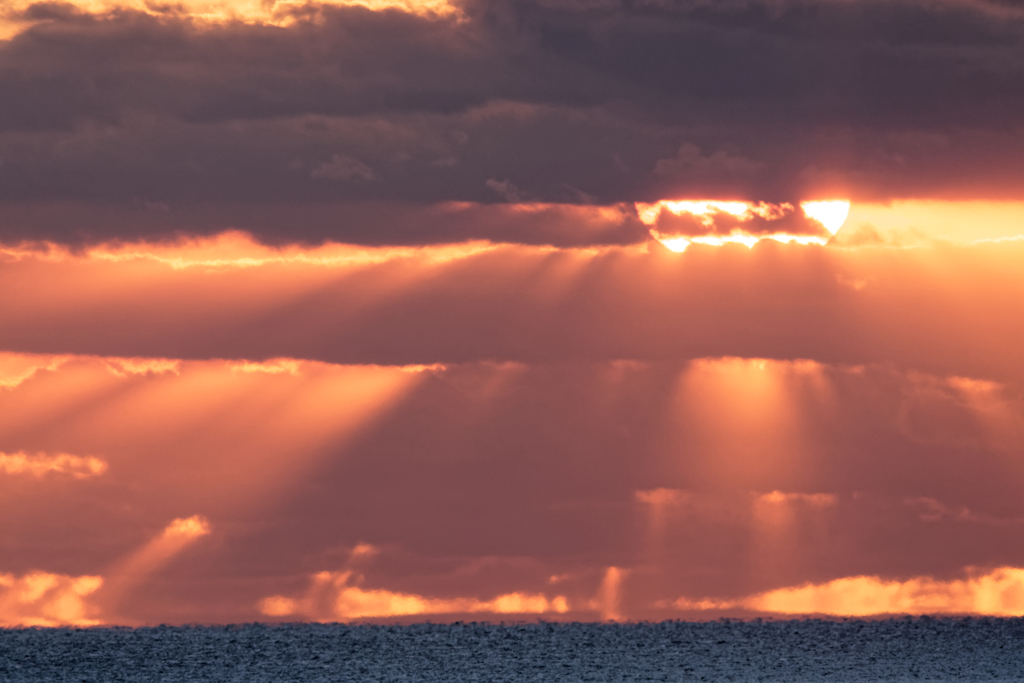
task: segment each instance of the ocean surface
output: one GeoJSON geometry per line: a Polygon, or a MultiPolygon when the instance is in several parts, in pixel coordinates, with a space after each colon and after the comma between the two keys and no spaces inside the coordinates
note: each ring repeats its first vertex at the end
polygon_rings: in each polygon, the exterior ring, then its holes
{"type": "Polygon", "coordinates": [[[233,681],[258,682],[427,681],[602,681],[1024,681],[1024,619],[907,619],[880,621],[797,621],[607,624],[594,623],[503,625],[465,623],[449,625],[367,626],[320,624],[64,629],[0,629],[0,680],[4,682],[233,681]]]}

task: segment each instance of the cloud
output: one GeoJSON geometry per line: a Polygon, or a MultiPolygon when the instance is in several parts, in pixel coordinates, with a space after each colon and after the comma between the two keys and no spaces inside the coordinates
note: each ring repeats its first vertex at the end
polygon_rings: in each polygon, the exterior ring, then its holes
{"type": "Polygon", "coordinates": [[[500,181],[493,179],[488,179],[485,184],[488,187],[509,203],[520,203],[520,192],[518,187],[517,187],[507,179],[500,181]]]}
{"type": "Polygon", "coordinates": [[[816,613],[849,616],[867,616],[879,614],[977,614],[996,616],[1024,616],[1024,568],[1002,567],[983,574],[974,570],[966,579],[944,581],[925,577],[902,581],[884,580],[878,577],[864,576],[837,579],[827,583],[775,590],[748,601],[747,606],[758,610],[789,614],[807,614],[816,613]]]}
{"type": "Polygon", "coordinates": [[[110,371],[117,375],[122,376],[127,374],[144,375],[153,374],[172,373],[176,374],[180,372],[181,361],[174,359],[144,358],[106,358],[105,361],[110,371]]]}
{"type": "Polygon", "coordinates": [[[25,474],[40,478],[52,473],[61,474],[67,474],[77,479],[83,479],[101,475],[107,470],[108,464],[103,460],[93,456],[79,456],[61,453],[50,455],[45,453],[27,454],[22,452],[12,453],[0,453],[0,472],[10,475],[25,474]]]}
{"type": "Polygon", "coordinates": [[[103,578],[99,576],[70,576],[37,571],[20,575],[0,574],[0,627],[27,627],[92,626],[103,622],[93,617],[97,609],[91,598],[103,586],[103,578]]]}
{"type": "Polygon", "coordinates": [[[61,356],[52,356],[29,354],[17,354],[0,352],[0,389],[12,389],[31,379],[40,371],[55,371],[69,358],[61,356]]]}
{"type": "Polygon", "coordinates": [[[36,570],[20,575],[0,574],[0,627],[32,627],[87,626],[124,623],[116,617],[117,602],[132,590],[137,590],[156,571],[195,540],[210,533],[210,526],[206,519],[198,515],[173,520],[161,534],[114,565],[103,575],[71,576],[36,570]]]}
{"type": "Polygon", "coordinates": [[[169,5],[160,5],[137,0],[71,0],[55,7],[51,4],[34,0],[12,0],[0,12],[0,39],[9,38],[34,25],[69,16],[96,15],[103,17],[127,12],[140,13],[158,18],[187,19],[201,27],[215,26],[219,24],[239,23],[259,25],[286,26],[293,24],[298,17],[307,17],[321,7],[356,6],[378,11],[397,10],[430,17],[458,14],[458,9],[444,0],[319,0],[313,4],[291,0],[274,0],[269,3],[256,0],[187,0],[169,5]]]}
{"type": "Polygon", "coordinates": [[[4,3],[0,43],[0,460],[0,543],[13,614],[44,614],[15,595],[79,595],[73,618],[141,623],[314,619],[520,614],[549,618],[664,619],[666,596],[699,596],[741,614],[756,599],[848,610],[859,590],[878,606],[961,608],[989,589],[1015,591],[1015,572],[958,574],[964,566],[1021,568],[1020,458],[1024,432],[1021,205],[1024,13],[1006,3],[902,0],[690,0],[648,3],[517,0],[311,2],[78,0],[64,3],[4,3]],[[852,201],[848,217],[820,212],[820,200],[852,201]],[[104,577],[93,594],[71,587],[80,577],[104,577]]]}
{"type": "Polygon", "coordinates": [[[1024,570],[1016,567],[999,567],[986,572],[970,568],[965,579],[942,580],[930,577],[917,577],[905,580],[884,579],[877,576],[859,576],[839,578],[823,583],[782,588],[739,599],[723,599],[705,598],[697,600],[681,598],[671,603],[676,609],[692,612],[744,609],[750,612],[795,615],[819,614],[852,617],[862,617],[888,614],[935,615],[943,614],[1015,617],[1024,615],[1024,570]]]}
{"type": "MultiPolygon", "coordinates": [[[[76,248],[30,243],[8,248],[0,265],[0,339],[13,380],[0,393],[0,450],[8,454],[101,454],[108,470],[84,483],[65,473],[0,475],[3,571],[105,578],[91,602],[105,623],[236,622],[260,619],[492,619],[512,608],[547,619],[664,619],[681,615],[664,601],[680,596],[713,602],[732,615],[751,612],[736,600],[852,577],[949,580],[965,567],[1021,567],[1020,438],[1024,415],[1015,303],[1021,296],[1020,241],[913,246],[694,245],[679,255],[652,243],[571,247],[482,242],[411,246],[265,244],[238,232],[214,236],[86,244],[76,248]],[[199,512],[211,532],[192,536],[160,531],[199,512]],[[153,544],[150,560],[131,572],[128,560],[153,544]],[[312,578],[327,568],[331,579],[311,593],[312,578]]],[[[530,204],[436,206],[436,216],[499,218],[519,227],[558,218],[579,233],[621,223],[646,228],[633,207],[530,204]]],[[[774,215],[779,206],[737,200],[742,213],[774,215]]]]}
{"type": "Polygon", "coordinates": [[[841,228],[849,208],[849,202],[842,200],[802,202],[799,214],[791,203],[778,204],[731,201],[691,200],[661,200],[655,203],[636,203],[636,210],[641,222],[649,226],[651,236],[672,251],[683,252],[691,243],[718,246],[734,243],[752,247],[764,238],[787,244],[789,243],[826,245],[829,237],[841,228]]]}
{"type": "Polygon", "coordinates": [[[273,617],[297,617],[325,621],[350,621],[377,618],[461,614],[520,615],[531,614],[566,613],[569,608],[564,596],[547,597],[543,595],[517,592],[499,595],[489,600],[465,597],[434,598],[382,589],[365,589],[350,583],[358,578],[351,571],[341,572],[319,572],[312,577],[310,587],[305,596],[297,599],[280,596],[271,596],[260,600],[259,609],[263,615],[273,617]]]}
{"type": "MultiPolygon", "coordinates": [[[[173,215],[249,203],[315,213],[323,202],[393,201],[421,206],[454,201],[494,202],[487,180],[514,184],[520,196],[547,203],[576,202],[587,196],[602,204],[707,196],[778,202],[833,196],[882,200],[911,197],[1015,197],[1024,173],[1021,136],[1016,128],[1021,76],[1013,54],[1024,27],[1021,13],[993,3],[858,0],[845,3],[789,1],[768,3],[649,3],[640,15],[628,4],[461,2],[457,13],[440,3],[303,4],[191,3],[164,11],[149,3],[106,12],[114,3],[78,3],[80,12],[19,4],[20,21],[11,39],[0,42],[0,98],[11,103],[0,115],[0,204],[42,217],[57,203],[82,203],[126,217],[139,207],[167,206],[173,215]],[[108,44],[119,48],[102,59],[90,58],[108,44]]],[[[288,231],[296,240],[318,239],[324,228],[295,222],[266,229],[266,239],[288,231]]],[[[336,223],[332,237],[350,242],[349,232],[336,223]]],[[[118,224],[134,236],[144,228],[122,220],[118,224]]],[[[226,227],[242,227],[240,209],[226,227]]]]}
{"type": "Polygon", "coordinates": [[[362,250],[358,247],[439,245],[483,241],[568,247],[639,243],[647,239],[647,232],[630,205],[584,206],[562,203],[483,204],[472,202],[447,202],[424,207],[378,202],[344,203],[326,202],[313,205],[289,205],[264,206],[256,204],[177,205],[165,212],[154,212],[142,206],[128,207],[82,205],[15,206],[0,219],[0,239],[25,246],[3,248],[9,259],[44,258],[60,259],[67,250],[57,245],[70,243],[79,252],[84,247],[102,247],[86,251],[95,257],[116,260],[149,257],[177,265],[258,265],[272,261],[305,260],[309,262],[363,258],[388,253],[362,250]],[[119,238],[119,224],[133,224],[138,233],[151,236],[147,246],[119,238]],[[230,248],[247,254],[245,259],[225,257],[230,248]],[[332,246],[321,255],[314,253],[313,245],[332,246]],[[301,234],[285,226],[302,224],[301,234]],[[32,246],[48,246],[45,254],[32,246]],[[182,233],[189,233],[191,240],[182,240],[182,233]]]}
{"type": "Polygon", "coordinates": [[[378,178],[370,167],[358,160],[345,155],[335,154],[330,160],[322,163],[311,172],[310,177],[316,179],[325,179],[339,181],[343,181],[356,178],[366,181],[372,181],[378,178]]]}

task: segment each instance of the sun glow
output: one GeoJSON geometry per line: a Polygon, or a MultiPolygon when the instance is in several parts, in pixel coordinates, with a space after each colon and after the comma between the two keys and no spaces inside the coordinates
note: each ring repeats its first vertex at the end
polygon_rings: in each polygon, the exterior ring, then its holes
{"type": "MultiPolygon", "coordinates": [[[[755,232],[739,227],[733,227],[727,232],[717,232],[716,228],[723,215],[743,224],[758,219],[769,222],[781,220],[794,213],[794,206],[788,203],[774,204],[762,202],[703,200],[661,200],[654,203],[636,203],[635,207],[640,221],[648,226],[651,236],[671,251],[683,252],[692,244],[715,246],[738,244],[751,248],[762,240],[772,240],[786,244],[825,245],[829,238],[816,234],[799,234],[782,231],[767,233],[755,232]],[[698,220],[699,224],[708,230],[707,234],[677,234],[657,228],[664,213],[674,216],[691,216],[698,220]]],[[[849,208],[849,202],[806,202],[801,205],[806,215],[820,222],[833,234],[841,225],[849,208]]]]}
{"type": "Polygon", "coordinates": [[[843,226],[850,212],[850,202],[845,200],[830,200],[828,201],[814,201],[802,202],[800,206],[806,216],[821,223],[833,236],[843,226]]]}
{"type": "Polygon", "coordinates": [[[766,235],[753,235],[740,231],[734,231],[728,235],[721,236],[713,235],[690,237],[664,237],[657,231],[652,229],[651,233],[654,238],[671,251],[679,253],[684,251],[692,244],[699,244],[711,246],[722,246],[728,244],[741,244],[751,249],[762,240],[774,240],[785,244],[794,243],[805,245],[815,244],[820,245],[827,245],[827,239],[811,235],[798,235],[783,233],[777,233],[766,235]]]}
{"type": "Polygon", "coordinates": [[[794,207],[790,203],[774,204],[763,202],[756,203],[739,201],[697,200],[660,200],[654,203],[636,203],[637,214],[642,222],[647,225],[655,225],[663,210],[675,215],[688,214],[699,217],[705,226],[710,227],[714,225],[715,213],[724,213],[745,220],[749,220],[756,216],[768,220],[776,220],[793,211],[794,207]]]}

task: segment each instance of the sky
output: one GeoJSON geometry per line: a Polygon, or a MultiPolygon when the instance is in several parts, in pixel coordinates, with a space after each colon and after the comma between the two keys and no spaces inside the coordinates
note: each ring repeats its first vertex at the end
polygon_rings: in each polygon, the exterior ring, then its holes
{"type": "Polygon", "coordinates": [[[266,622],[585,621],[917,614],[1024,615],[1024,125],[1024,9],[1009,0],[190,0],[162,4],[135,0],[7,1],[0,4],[0,543],[0,627],[266,622]]]}

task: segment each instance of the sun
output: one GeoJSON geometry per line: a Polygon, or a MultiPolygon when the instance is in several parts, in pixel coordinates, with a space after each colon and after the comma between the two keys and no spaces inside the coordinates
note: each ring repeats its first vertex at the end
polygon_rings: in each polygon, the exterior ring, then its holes
{"type": "Polygon", "coordinates": [[[850,202],[846,200],[830,200],[826,201],[807,201],[800,204],[801,208],[806,216],[819,222],[834,235],[843,225],[849,213],[850,207],[850,202]]]}

